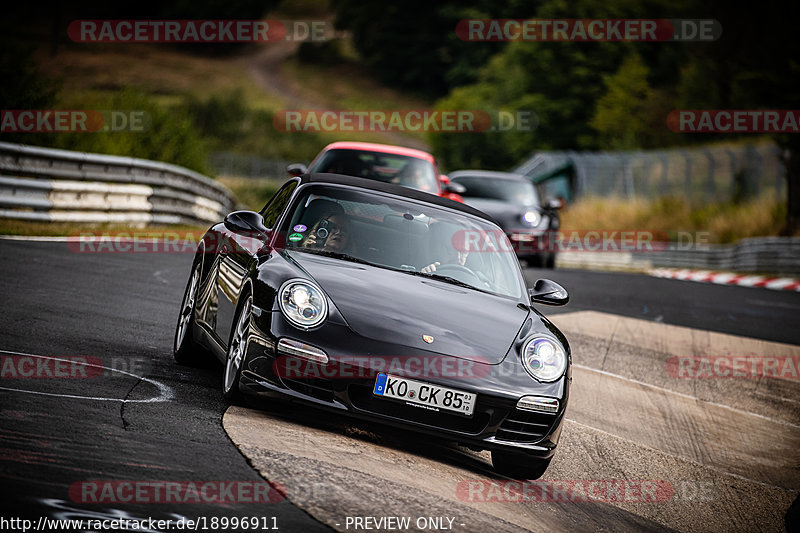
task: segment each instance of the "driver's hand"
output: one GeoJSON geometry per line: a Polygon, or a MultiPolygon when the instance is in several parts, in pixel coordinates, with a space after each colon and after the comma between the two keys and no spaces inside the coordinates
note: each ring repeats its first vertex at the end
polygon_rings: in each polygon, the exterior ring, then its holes
{"type": "Polygon", "coordinates": [[[442,264],[439,262],[435,262],[431,264],[424,267],[420,270],[420,272],[425,273],[431,273],[436,271],[436,267],[442,264]]]}

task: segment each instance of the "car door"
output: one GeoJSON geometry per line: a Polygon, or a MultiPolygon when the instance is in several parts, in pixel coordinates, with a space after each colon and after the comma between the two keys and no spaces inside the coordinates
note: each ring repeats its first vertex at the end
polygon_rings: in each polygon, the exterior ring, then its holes
{"type": "MultiPolygon", "coordinates": [[[[239,233],[225,227],[222,237],[217,274],[217,293],[218,305],[216,327],[216,333],[222,343],[226,346],[229,340],[235,312],[239,297],[258,250],[265,244],[266,237],[255,232],[239,233]]],[[[285,209],[298,182],[297,180],[292,180],[287,183],[277,192],[260,213],[264,219],[264,226],[270,230],[274,230],[281,214],[285,209]]]]}

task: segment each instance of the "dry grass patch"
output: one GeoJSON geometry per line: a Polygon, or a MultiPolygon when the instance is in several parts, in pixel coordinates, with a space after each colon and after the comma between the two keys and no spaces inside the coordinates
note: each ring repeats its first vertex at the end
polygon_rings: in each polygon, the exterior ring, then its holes
{"type": "Polygon", "coordinates": [[[739,204],[713,204],[694,208],[680,198],[668,197],[655,200],[627,200],[611,198],[592,198],[579,201],[562,211],[562,229],[569,231],[596,230],[641,231],[662,232],[673,237],[679,232],[710,232],[710,243],[731,243],[747,237],[772,236],[779,234],[785,222],[786,210],[785,204],[772,198],[763,197],[739,204]]]}
{"type": "Polygon", "coordinates": [[[253,50],[246,49],[229,56],[205,55],[180,51],[164,46],[149,44],[131,45],[125,44],[97,45],[64,46],[55,57],[40,51],[37,57],[39,67],[44,75],[61,81],[63,93],[72,94],[87,91],[116,91],[125,87],[139,87],[167,101],[174,97],[190,94],[200,98],[241,90],[249,106],[255,109],[275,111],[283,107],[282,101],[263,91],[249,76],[246,65],[247,57],[253,50]]]}

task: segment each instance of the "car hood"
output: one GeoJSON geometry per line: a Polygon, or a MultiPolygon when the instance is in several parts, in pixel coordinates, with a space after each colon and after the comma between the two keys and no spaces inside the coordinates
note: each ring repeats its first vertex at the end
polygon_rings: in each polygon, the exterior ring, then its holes
{"type": "Polygon", "coordinates": [[[516,300],[484,293],[435,280],[391,270],[305,253],[293,253],[292,257],[320,286],[330,298],[355,334],[374,340],[384,341],[489,364],[496,364],[502,361],[530,312],[517,306],[516,300]],[[433,336],[433,342],[429,344],[423,341],[423,335],[433,336]]]}

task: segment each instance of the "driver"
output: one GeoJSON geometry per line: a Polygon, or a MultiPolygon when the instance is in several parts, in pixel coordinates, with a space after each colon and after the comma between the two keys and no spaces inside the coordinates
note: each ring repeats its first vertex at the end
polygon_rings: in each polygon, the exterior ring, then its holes
{"type": "Polygon", "coordinates": [[[420,272],[425,273],[431,273],[436,272],[437,266],[441,266],[443,264],[457,265],[464,266],[466,262],[469,252],[467,251],[457,251],[453,248],[450,248],[450,253],[446,253],[440,256],[442,260],[436,261],[420,269],[420,272]]]}
{"type": "Polygon", "coordinates": [[[329,251],[344,253],[351,247],[352,240],[351,235],[351,226],[349,217],[342,212],[335,211],[331,211],[326,213],[312,226],[311,230],[302,245],[305,248],[314,248],[329,251]]]}
{"type": "Polygon", "coordinates": [[[453,231],[446,231],[451,228],[445,227],[444,223],[440,223],[432,225],[429,232],[431,237],[430,244],[431,257],[437,260],[421,268],[419,272],[426,273],[432,273],[437,271],[437,267],[444,265],[456,265],[464,267],[470,251],[463,250],[459,250],[454,246],[452,237],[453,231]]]}

